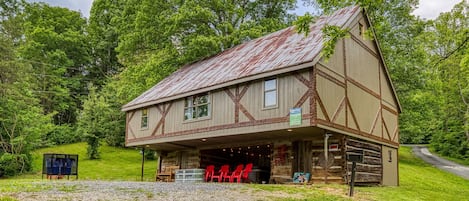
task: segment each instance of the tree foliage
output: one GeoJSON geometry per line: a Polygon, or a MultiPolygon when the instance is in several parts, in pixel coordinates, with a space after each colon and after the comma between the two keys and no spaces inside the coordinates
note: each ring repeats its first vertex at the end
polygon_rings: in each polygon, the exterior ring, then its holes
{"type": "Polygon", "coordinates": [[[89,62],[89,44],[83,29],[86,27],[86,20],[82,18],[78,12],[72,11],[65,8],[53,7],[43,3],[25,4],[25,9],[21,16],[24,18],[24,40],[19,49],[21,58],[28,62],[33,66],[37,87],[35,91],[40,99],[43,107],[46,114],[53,114],[56,125],[67,124],[74,124],[76,120],[76,116],[77,112],[80,107],[81,99],[85,93],[86,83],[83,79],[84,72],[89,62]]]}
{"type": "Polygon", "coordinates": [[[426,47],[429,54],[431,77],[430,81],[437,97],[439,105],[433,109],[439,115],[434,117],[439,120],[439,126],[431,141],[434,149],[445,155],[463,159],[469,159],[469,121],[468,117],[469,111],[469,66],[467,60],[469,56],[469,2],[462,1],[453,8],[450,12],[441,14],[438,18],[428,23],[426,30],[425,36],[427,40],[426,47]]]}
{"type": "Polygon", "coordinates": [[[88,98],[84,101],[83,105],[83,109],[79,117],[78,121],[78,125],[80,129],[80,133],[82,133],[85,140],[88,144],[87,154],[90,159],[97,159],[100,157],[99,153],[100,139],[104,138],[107,131],[105,125],[109,122],[104,118],[109,112],[109,107],[103,97],[98,96],[96,92],[96,87],[90,84],[89,89],[89,94],[88,98]]]}
{"type": "Polygon", "coordinates": [[[33,92],[35,86],[32,83],[33,78],[31,75],[32,70],[30,65],[17,59],[13,43],[8,36],[0,34],[0,176],[5,175],[12,176],[30,170],[31,157],[29,153],[41,144],[41,135],[50,131],[52,127],[50,116],[44,115],[38,99],[35,96],[33,92]]]}

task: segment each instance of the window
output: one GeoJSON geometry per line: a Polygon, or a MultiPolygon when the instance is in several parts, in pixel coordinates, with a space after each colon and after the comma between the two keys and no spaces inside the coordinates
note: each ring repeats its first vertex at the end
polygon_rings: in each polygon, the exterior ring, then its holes
{"type": "Polygon", "coordinates": [[[141,115],[142,113],[141,120],[141,128],[148,128],[148,109],[142,109],[141,115]]]}
{"type": "Polygon", "coordinates": [[[388,150],[388,158],[389,156],[388,161],[388,162],[392,162],[392,150],[388,150]]]}
{"type": "Polygon", "coordinates": [[[359,30],[359,35],[362,36],[363,36],[364,32],[364,28],[362,24],[361,23],[357,24],[360,26],[358,26],[359,30]]]}
{"type": "Polygon", "coordinates": [[[361,23],[359,23],[358,26],[359,35],[364,39],[365,39],[366,35],[366,27],[361,23]]]}
{"type": "Polygon", "coordinates": [[[203,94],[197,95],[185,98],[184,113],[184,120],[188,120],[197,119],[205,117],[208,117],[210,114],[210,100],[208,92],[203,94]]]}
{"type": "Polygon", "coordinates": [[[265,80],[264,83],[264,108],[271,107],[275,107],[277,104],[277,82],[275,78],[273,79],[265,80]]]}

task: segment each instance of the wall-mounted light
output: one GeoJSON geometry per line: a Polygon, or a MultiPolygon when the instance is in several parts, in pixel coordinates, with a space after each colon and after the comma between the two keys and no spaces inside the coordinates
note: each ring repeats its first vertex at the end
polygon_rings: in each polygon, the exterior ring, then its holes
{"type": "Polygon", "coordinates": [[[290,129],[287,129],[288,132],[292,132],[294,130],[290,129]]]}
{"type": "Polygon", "coordinates": [[[202,139],[201,140],[201,141],[206,142],[208,140],[204,138],[202,139]]]}

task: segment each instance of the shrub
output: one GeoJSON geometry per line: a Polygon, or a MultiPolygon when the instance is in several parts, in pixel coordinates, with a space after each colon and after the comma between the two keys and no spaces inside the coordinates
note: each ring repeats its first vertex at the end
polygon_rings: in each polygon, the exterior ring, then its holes
{"type": "Polygon", "coordinates": [[[25,172],[30,170],[31,168],[31,157],[25,154],[17,154],[3,153],[0,158],[0,171],[2,175],[0,175],[1,176],[14,176],[25,172]]]}

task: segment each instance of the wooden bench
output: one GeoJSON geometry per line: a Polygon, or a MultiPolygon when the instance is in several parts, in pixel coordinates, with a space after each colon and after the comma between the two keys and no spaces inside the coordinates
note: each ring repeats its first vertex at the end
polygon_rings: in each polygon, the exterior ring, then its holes
{"type": "Polygon", "coordinates": [[[174,181],[175,177],[175,171],[179,169],[179,166],[165,166],[167,167],[162,167],[161,171],[159,173],[157,172],[155,181],[163,181],[170,182],[174,181]]]}

